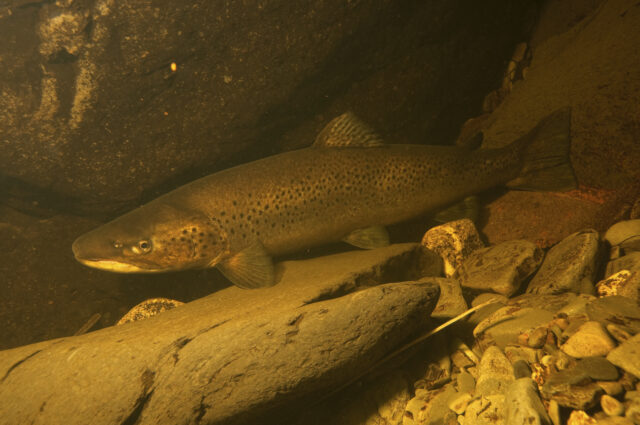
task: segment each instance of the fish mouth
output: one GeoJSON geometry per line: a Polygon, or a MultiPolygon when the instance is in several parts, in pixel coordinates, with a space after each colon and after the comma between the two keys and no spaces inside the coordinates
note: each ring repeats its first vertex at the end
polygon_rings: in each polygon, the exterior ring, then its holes
{"type": "Polygon", "coordinates": [[[152,269],[142,268],[128,263],[112,260],[90,260],[78,258],[76,256],[76,260],[86,266],[102,270],[119,273],[156,273],[166,271],[159,269],[152,269]]]}

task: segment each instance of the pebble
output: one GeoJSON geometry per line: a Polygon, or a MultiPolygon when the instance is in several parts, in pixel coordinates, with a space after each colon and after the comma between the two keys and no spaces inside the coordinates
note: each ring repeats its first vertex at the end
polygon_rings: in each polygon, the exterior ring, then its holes
{"type": "Polygon", "coordinates": [[[575,364],[574,369],[583,373],[594,380],[605,381],[614,381],[618,379],[620,375],[617,368],[609,361],[603,357],[587,357],[580,360],[575,364]]]}
{"type": "Polygon", "coordinates": [[[567,421],[567,425],[593,425],[597,424],[597,421],[585,412],[581,410],[575,410],[571,412],[571,413],[567,421]]]}
{"type": "Polygon", "coordinates": [[[528,285],[527,292],[538,294],[553,294],[570,291],[577,292],[584,290],[585,284],[593,284],[597,267],[597,256],[599,249],[599,235],[597,231],[589,229],[568,236],[549,250],[546,257],[539,270],[528,285]]]}
{"type": "Polygon", "coordinates": [[[627,340],[632,336],[627,330],[620,326],[613,324],[607,324],[606,327],[607,330],[619,344],[627,340]]]}
{"type": "Polygon", "coordinates": [[[418,424],[422,425],[431,424],[445,424],[445,419],[451,411],[447,406],[453,398],[457,396],[453,383],[448,383],[441,388],[429,391],[425,398],[428,402],[412,399],[407,403],[403,419],[403,425],[418,424]]]}
{"type": "Polygon", "coordinates": [[[622,343],[607,355],[607,360],[638,378],[640,378],[640,334],[638,334],[622,343]]]}
{"type": "Polygon", "coordinates": [[[625,409],[623,404],[615,398],[609,395],[605,394],[601,398],[600,402],[602,409],[606,415],[611,416],[620,416],[624,414],[625,409]]]}
{"type": "Polygon", "coordinates": [[[421,245],[437,253],[442,257],[445,276],[452,277],[456,270],[469,255],[475,250],[484,247],[476,228],[472,221],[468,219],[462,219],[431,228],[423,236],[421,245]]]}
{"type": "Polygon", "coordinates": [[[629,277],[632,273],[628,270],[621,270],[618,272],[613,274],[605,279],[599,281],[596,285],[596,293],[599,297],[617,295],[620,288],[623,284],[629,277]]]}
{"type": "Polygon", "coordinates": [[[519,335],[529,332],[534,329],[547,324],[554,318],[554,314],[546,310],[531,308],[522,308],[514,306],[507,306],[498,310],[477,325],[473,332],[474,336],[479,339],[478,343],[484,346],[494,344],[502,348],[511,345],[517,344],[519,335]]]}
{"type": "Polygon", "coordinates": [[[626,418],[622,417],[610,417],[598,420],[597,425],[634,425],[634,423],[630,420],[626,418]]]}
{"type": "Polygon", "coordinates": [[[595,299],[586,306],[586,310],[590,320],[599,321],[605,325],[612,324],[622,327],[629,330],[633,334],[640,332],[640,308],[637,302],[626,297],[618,296],[610,296],[595,299]]]}
{"type": "Polygon", "coordinates": [[[457,414],[460,415],[464,413],[469,403],[473,398],[469,392],[460,392],[454,397],[450,401],[448,405],[449,409],[450,409],[457,414]]]}
{"type": "Polygon", "coordinates": [[[605,392],[607,394],[611,396],[618,396],[624,392],[624,387],[619,382],[615,381],[599,381],[598,384],[605,392]]]}
{"type": "Polygon", "coordinates": [[[636,251],[628,254],[621,257],[608,262],[606,268],[605,276],[609,276],[622,270],[630,270],[628,271],[640,270],[640,252],[636,251]]]}
{"type": "Polygon", "coordinates": [[[542,250],[531,242],[524,240],[512,240],[488,247],[475,250],[466,258],[458,269],[456,275],[460,280],[462,287],[475,291],[484,292],[494,292],[508,297],[520,289],[521,284],[537,270],[541,263],[544,255],[542,250]]]}
{"type": "Polygon", "coordinates": [[[436,284],[440,287],[440,296],[436,306],[430,316],[437,319],[450,319],[462,313],[468,309],[468,305],[463,296],[460,284],[456,280],[445,278],[432,277],[422,279],[417,282],[432,282],[436,284]]]}
{"type": "Polygon", "coordinates": [[[604,239],[612,246],[619,245],[631,238],[640,236],[640,219],[636,219],[634,220],[627,220],[618,222],[613,225],[605,232],[604,239]]]}
{"type": "Polygon", "coordinates": [[[539,397],[535,383],[531,378],[525,377],[516,380],[509,385],[505,402],[506,411],[505,418],[505,424],[549,424],[551,421],[539,397]]]}
{"type": "Polygon", "coordinates": [[[505,396],[500,394],[475,399],[469,403],[465,411],[464,420],[460,423],[463,425],[501,425],[506,424],[504,416],[504,405],[505,396]]]}
{"type": "Polygon", "coordinates": [[[559,404],[554,400],[549,400],[547,410],[550,418],[553,425],[562,425],[561,416],[561,410],[559,404]]]}
{"type": "Polygon", "coordinates": [[[633,401],[633,402],[626,407],[625,419],[626,418],[630,420],[636,425],[640,424],[640,402],[633,401]]]}
{"type": "Polygon", "coordinates": [[[131,308],[115,325],[122,325],[126,323],[137,321],[149,318],[168,310],[169,310],[184,304],[183,302],[166,298],[152,298],[144,301],[131,308]]]}
{"type": "Polygon", "coordinates": [[[507,387],[515,378],[513,367],[503,352],[497,346],[490,346],[485,351],[481,357],[478,372],[478,378],[476,386],[476,393],[485,397],[498,394],[504,394],[507,387]]]}
{"type": "Polygon", "coordinates": [[[459,392],[467,392],[472,393],[475,388],[475,384],[476,386],[475,380],[472,375],[464,370],[460,370],[462,371],[456,377],[457,388],[459,392]]]}
{"type": "Polygon", "coordinates": [[[560,347],[562,351],[571,356],[576,358],[580,358],[592,356],[603,356],[608,354],[617,345],[609,335],[602,324],[596,321],[590,321],[585,323],[560,347]]]}

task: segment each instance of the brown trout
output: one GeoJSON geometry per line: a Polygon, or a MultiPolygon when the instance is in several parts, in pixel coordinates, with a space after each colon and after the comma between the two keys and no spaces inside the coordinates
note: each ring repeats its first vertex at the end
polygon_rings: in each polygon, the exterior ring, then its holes
{"type": "Polygon", "coordinates": [[[311,147],[283,153],[221,171],[186,184],[78,238],[72,248],[76,259],[87,266],[122,273],[166,272],[195,268],[217,267],[232,283],[244,288],[266,287],[276,283],[272,257],[301,250],[308,247],[342,240],[362,248],[376,248],[390,243],[384,226],[440,210],[469,196],[499,185],[531,190],[568,190],[576,185],[569,159],[570,111],[564,108],[549,115],[528,133],[504,148],[471,150],[455,147],[385,144],[376,133],[350,113],[343,114],[327,124],[311,147]]]}

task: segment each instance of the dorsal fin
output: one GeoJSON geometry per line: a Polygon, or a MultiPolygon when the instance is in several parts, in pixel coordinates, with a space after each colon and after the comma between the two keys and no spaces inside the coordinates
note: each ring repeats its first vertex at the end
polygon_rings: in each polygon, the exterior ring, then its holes
{"type": "Polygon", "coordinates": [[[347,112],[335,118],[326,125],[318,135],[313,145],[315,147],[371,147],[380,146],[384,144],[381,137],[372,129],[358,118],[351,112],[347,112]]]}

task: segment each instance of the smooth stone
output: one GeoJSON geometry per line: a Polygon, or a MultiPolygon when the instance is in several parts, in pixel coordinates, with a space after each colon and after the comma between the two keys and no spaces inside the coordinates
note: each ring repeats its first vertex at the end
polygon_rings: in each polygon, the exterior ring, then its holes
{"type": "Polygon", "coordinates": [[[586,311],[590,319],[601,322],[605,325],[612,324],[628,329],[634,334],[640,333],[640,308],[636,302],[626,297],[618,296],[609,296],[595,299],[586,306],[586,311]]]}
{"type": "Polygon", "coordinates": [[[630,420],[635,424],[633,425],[640,425],[640,402],[633,400],[630,404],[626,406],[625,418],[629,419],[630,420]]]}
{"type": "Polygon", "coordinates": [[[526,293],[521,295],[514,297],[509,300],[509,305],[513,306],[534,308],[546,310],[555,313],[561,312],[570,305],[584,303],[595,298],[595,297],[589,295],[572,293],[550,294],[536,294],[526,293]]]}
{"type": "Polygon", "coordinates": [[[445,276],[452,277],[456,270],[469,255],[475,250],[484,247],[474,223],[468,219],[462,219],[431,228],[425,234],[422,239],[421,245],[437,253],[442,257],[445,276]]]}
{"type": "Polygon", "coordinates": [[[405,410],[402,421],[402,425],[414,425],[419,424],[418,419],[423,411],[427,408],[427,401],[420,397],[416,396],[408,401],[405,410]]]}
{"type": "Polygon", "coordinates": [[[481,292],[495,292],[508,297],[517,291],[525,280],[535,272],[542,262],[544,252],[533,243],[525,240],[511,240],[492,246],[475,250],[466,258],[458,269],[456,275],[460,280],[462,287],[481,292]]]}
{"type": "Polygon", "coordinates": [[[582,314],[586,314],[586,306],[592,301],[596,299],[596,297],[592,295],[588,294],[576,294],[576,298],[571,301],[561,308],[558,312],[559,314],[563,313],[569,316],[573,316],[582,314]]]}
{"type": "Polygon", "coordinates": [[[464,420],[460,424],[467,425],[512,425],[505,422],[504,412],[505,396],[501,394],[496,394],[490,396],[482,397],[473,400],[467,407],[465,411],[464,420]]]}
{"type": "Polygon", "coordinates": [[[482,345],[487,345],[494,343],[501,348],[518,343],[519,335],[529,332],[534,329],[547,324],[554,318],[554,313],[546,310],[531,308],[523,308],[512,306],[505,306],[495,312],[476,326],[473,332],[474,337],[478,338],[478,342],[482,345]]]}
{"type": "Polygon", "coordinates": [[[449,409],[459,415],[463,414],[466,408],[469,403],[474,397],[468,392],[461,392],[454,396],[448,404],[449,409]]]}
{"type": "Polygon", "coordinates": [[[502,351],[497,346],[490,346],[485,351],[481,357],[478,372],[478,378],[476,386],[476,394],[486,397],[497,394],[503,394],[510,383],[514,381],[514,370],[512,365],[502,351]]]}
{"type": "Polygon", "coordinates": [[[603,357],[587,357],[578,361],[574,367],[577,371],[582,371],[592,379],[602,381],[614,381],[618,379],[620,375],[617,368],[608,360],[603,357]]]}
{"type": "Polygon", "coordinates": [[[551,420],[554,425],[562,425],[560,405],[554,400],[550,400],[548,404],[548,413],[551,420]]]}
{"type": "Polygon", "coordinates": [[[457,388],[459,392],[473,392],[476,384],[475,380],[472,375],[464,370],[460,370],[462,371],[456,377],[457,388]]]}
{"type": "Polygon", "coordinates": [[[635,236],[640,236],[640,219],[636,219],[634,220],[627,220],[616,223],[607,230],[604,235],[604,240],[608,241],[613,246],[619,245],[625,241],[635,236]]]}
{"type": "Polygon", "coordinates": [[[433,425],[445,423],[445,419],[451,412],[448,406],[452,399],[456,397],[458,393],[455,389],[453,383],[449,383],[439,389],[429,391],[427,398],[429,401],[422,410],[412,412],[414,422],[421,425],[433,425]]]}
{"type": "Polygon", "coordinates": [[[514,373],[515,378],[518,379],[531,376],[531,370],[528,364],[525,360],[520,359],[513,363],[514,373]]]}
{"type": "Polygon", "coordinates": [[[508,387],[505,403],[506,415],[505,424],[516,424],[547,425],[551,424],[551,420],[546,411],[539,397],[536,384],[531,378],[525,377],[513,381],[508,387]]]}
{"type": "Polygon", "coordinates": [[[599,297],[608,296],[619,295],[620,288],[629,277],[631,274],[630,270],[621,270],[600,281],[596,285],[596,292],[599,297]]]}
{"type": "Polygon", "coordinates": [[[468,305],[463,296],[461,286],[459,282],[455,280],[446,278],[431,277],[422,279],[418,282],[427,282],[437,284],[440,288],[440,296],[431,316],[436,319],[450,319],[462,313],[468,309],[468,305]]]}
{"type": "Polygon", "coordinates": [[[522,360],[530,364],[534,363],[538,361],[537,356],[537,350],[532,348],[516,345],[507,345],[504,350],[505,354],[514,366],[517,361],[522,360]]]}
{"type": "Polygon", "coordinates": [[[601,397],[600,402],[602,409],[607,416],[620,416],[624,413],[625,409],[623,404],[612,396],[606,394],[601,397]]]}
{"type": "Polygon", "coordinates": [[[534,348],[539,348],[543,347],[547,340],[548,328],[544,327],[540,327],[533,330],[529,335],[527,343],[529,347],[534,348]]]}
{"type": "Polygon", "coordinates": [[[608,324],[606,327],[607,330],[611,335],[618,343],[622,343],[632,337],[628,330],[623,327],[613,324],[608,324]]]}
{"type": "Polygon", "coordinates": [[[621,270],[627,270],[631,271],[636,270],[640,270],[640,252],[632,252],[628,254],[614,260],[609,261],[606,267],[605,276],[609,276],[621,270]]]}
{"type": "Polygon", "coordinates": [[[597,420],[589,415],[585,412],[581,410],[573,410],[570,414],[567,420],[567,425],[597,425],[597,420]]]}
{"type": "Polygon", "coordinates": [[[394,374],[370,390],[370,399],[377,407],[377,413],[378,417],[383,419],[387,423],[398,423],[401,421],[405,411],[405,407],[410,399],[408,389],[408,385],[405,379],[398,375],[394,374]]]}
{"type": "Polygon", "coordinates": [[[600,386],[593,382],[583,385],[557,386],[551,389],[543,385],[542,391],[544,398],[556,400],[559,405],[576,409],[588,409],[596,405],[600,397],[604,392],[600,386]]]}
{"type": "Polygon", "coordinates": [[[611,351],[607,356],[607,359],[613,364],[628,372],[638,378],[640,378],[640,334],[637,335],[622,343],[616,348],[611,351]]]}
{"type": "Polygon", "coordinates": [[[612,338],[611,338],[602,324],[595,321],[590,321],[583,324],[565,343],[560,346],[561,350],[572,357],[579,358],[594,356],[606,356],[616,345],[612,338]]]}
{"type": "Polygon", "coordinates": [[[619,246],[621,250],[625,255],[630,253],[633,252],[640,252],[640,234],[639,236],[635,236],[628,239],[621,243],[619,246]]]}
{"type": "Polygon", "coordinates": [[[633,421],[624,417],[618,417],[610,417],[602,419],[597,420],[597,425],[635,425],[633,421]]]}
{"type": "Polygon", "coordinates": [[[545,293],[554,294],[565,292],[579,292],[580,288],[584,286],[584,281],[593,283],[597,268],[597,256],[599,249],[599,233],[592,228],[570,235],[549,250],[546,257],[539,270],[528,285],[527,292],[539,294],[545,293]]]}
{"type": "Polygon", "coordinates": [[[475,312],[468,318],[467,323],[475,327],[483,320],[496,311],[507,304],[509,302],[509,298],[499,294],[486,292],[488,293],[482,293],[473,298],[470,306],[474,307],[486,302],[495,301],[494,303],[484,306],[486,307],[481,308],[475,312]]]}
{"type": "Polygon", "coordinates": [[[620,382],[614,381],[597,381],[598,385],[605,391],[605,393],[611,396],[619,396],[624,392],[624,388],[620,382]]]}

